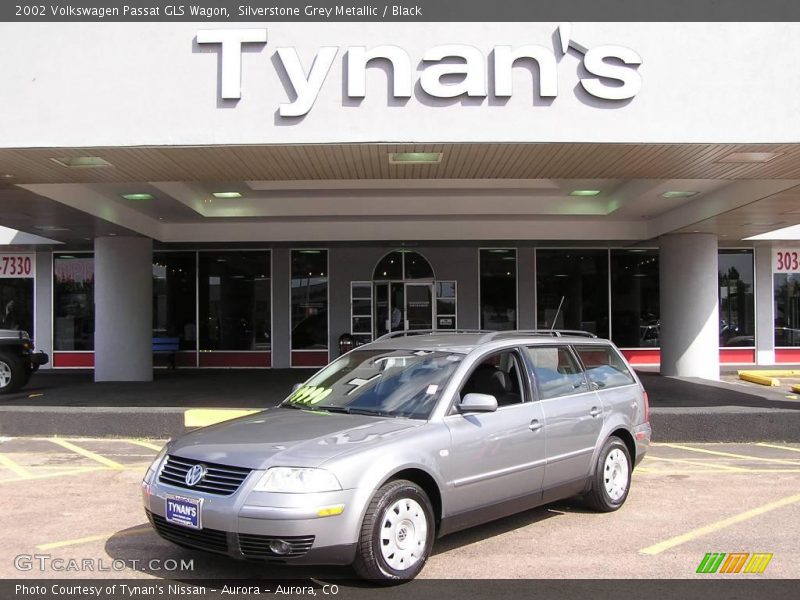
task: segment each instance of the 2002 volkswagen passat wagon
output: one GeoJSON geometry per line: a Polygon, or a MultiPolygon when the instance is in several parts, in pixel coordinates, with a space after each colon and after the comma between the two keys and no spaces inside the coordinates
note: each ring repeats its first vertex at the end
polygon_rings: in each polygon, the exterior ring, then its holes
{"type": "Polygon", "coordinates": [[[148,517],[159,535],[175,543],[240,558],[304,564],[352,564],[361,577],[388,582],[413,578],[422,569],[438,536],[566,497],[582,495],[589,506],[600,511],[615,511],[627,500],[633,467],[642,459],[651,441],[647,397],[637,377],[612,343],[577,332],[433,332],[387,336],[345,354],[312,377],[275,408],[192,432],[167,445],[149,468],[143,482],[143,500],[148,517]]]}

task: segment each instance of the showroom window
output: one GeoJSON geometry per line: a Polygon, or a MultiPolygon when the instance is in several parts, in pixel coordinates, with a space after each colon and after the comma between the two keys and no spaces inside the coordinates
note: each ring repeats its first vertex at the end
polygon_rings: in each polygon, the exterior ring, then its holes
{"type": "Polygon", "coordinates": [[[271,271],[269,251],[240,251],[212,252],[198,252],[199,284],[199,341],[201,350],[212,350],[265,351],[270,349],[271,337],[271,271]]]}
{"type": "Polygon", "coordinates": [[[94,317],[94,263],[92,254],[56,255],[54,258],[54,279],[53,302],[54,320],[53,324],[54,350],[67,351],[93,351],[94,317]]]}
{"type": "Polygon", "coordinates": [[[480,328],[490,330],[512,330],[517,328],[517,256],[516,249],[505,248],[480,249],[480,328]]]}
{"type": "Polygon", "coordinates": [[[3,254],[0,263],[2,274],[0,278],[0,329],[18,330],[27,332],[34,338],[33,323],[34,289],[35,258],[34,254],[3,254]]]}
{"type": "Polygon", "coordinates": [[[197,337],[196,290],[196,252],[155,252],[153,258],[153,338],[178,338],[180,350],[196,350],[197,337]]]}
{"type": "Polygon", "coordinates": [[[800,273],[774,273],[775,329],[775,347],[793,347],[800,346],[800,273]]]}
{"type": "Polygon", "coordinates": [[[328,250],[312,249],[291,250],[291,350],[328,350],[328,250]]]}
{"type": "Polygon", "coordinates": [[[419,279],[433,279],[434,275],[432,267],[427,259],[418,252],[407,250],[396,250],[385,255],[377,264],[373,273],[373,281],[399,281],[419,279]]]}
{"type": "Polygon", "coordinates": [[[555,249],[546,249],[536,251],[537,311],[537,327],[543,329],[569,329],[587,331],[595,334],[600,337],[607,338],[609,333],[609,273],[608,268],[609,254],[607,250],[555,249]]]}
{"type": "Polygon", "coordinates": [[[755,347],[754,306],[754,256],[752,250],[720,250],[718,254],[719,310],[719,346],[726,346],[755,347]]]}
{"type": "Polygon", "coordinates": [[[660,346],[659,271],[658,250],[631,249],[633,250],[611,250],[610,257],[612,325],[612,340],[620,348],[656,347],[660,346]]]}

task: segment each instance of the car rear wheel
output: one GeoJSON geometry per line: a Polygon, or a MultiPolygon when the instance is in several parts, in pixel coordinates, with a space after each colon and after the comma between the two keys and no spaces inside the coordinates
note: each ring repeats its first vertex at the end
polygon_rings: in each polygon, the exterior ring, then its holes
{"type": "Polygon", "coordinates": [[[425,492],[411,481],[396,480],[387,483],[378,490],[370,503],[363,522],[354,568],[360,577],[385,584],[397,583],[414,578],[423,568],[431,552],[434,538],[434,518],[431,504],[425,492]]]}
{"type": "Polygon", "coordinates": [[[590,508],[602,512],[611,512],[620,508],[626,500],[630,487],[632,472],[630,454],[627,447],[623,441],[617,437],[610,437],[605,443],[599,453],[591,488],[585,499],[590,508]]]}
{"type": "Polygon", "coordinates": [[[25,385],[30,377],[21,358],[14,354],[7,352],[0,352],[0,394],[10,393],[25,385]]]}

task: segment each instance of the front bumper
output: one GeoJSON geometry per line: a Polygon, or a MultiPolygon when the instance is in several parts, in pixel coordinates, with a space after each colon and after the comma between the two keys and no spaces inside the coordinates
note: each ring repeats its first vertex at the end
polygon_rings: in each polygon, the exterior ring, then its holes
{"type": "Polygon", "coordinates": [[[253,471],[237,492],[229,496],[204,493],[165,484],[155,480],[142,484],[144,508],[151,524],[161,537],[180,545],[226,555],[239,560],[255,560],[291,564],[345,565],[353,562],[363,514],[355,502],[355,490],[344,490],[315,494],[281,494],[250,491],[261,473],[253,471]],[[166,521],[166,496],[183,496],[201,500],[201,530],[196,530],[166,521]],[[287,542],[292,551],[284,555],[273,553],[268,542],[279,539],[287,542]],[[318,516],[319,508],[344,505],[342,514],[322,517],[318,516]]]}

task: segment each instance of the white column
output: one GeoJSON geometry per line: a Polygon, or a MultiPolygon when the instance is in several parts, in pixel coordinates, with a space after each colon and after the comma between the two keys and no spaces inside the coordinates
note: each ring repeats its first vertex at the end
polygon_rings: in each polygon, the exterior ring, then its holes
{"type": "Polygon", "coordinates": [[[755,309],[756,313],[755,319],[756,364],[761,365],[775,365],[774,314],[774,289],[772,267],[772,249],[770,245],[757,246],[754,250],[755,275],[754,282],[755,309]]]}
{"type": "Polygon", "coordinates": [[[151,381],[153,376],[152,361],[152,239],[140,237],[102,237],[95,240],[95,381],[151,381]]]}
{"type": "Polygon", "coordinates": [[[36,249],[36,261],[34,291],[34,343],[36,351],[42,351],[48,354],[50,361],[40,368],[46,369],[51,368],[53,359],[52,329],[54,316],[52,304],[53,286],[52,257],[52,249],[36,249]]]}
{"type": "Polygon", "coordinates": [[[660,299],[661,323],[661,371],[662,375],[692,377],[715,380],[719,379],[718,252],[717,238],[714,234],[672,234],[661,237],[659,241],[660,299]]]}

